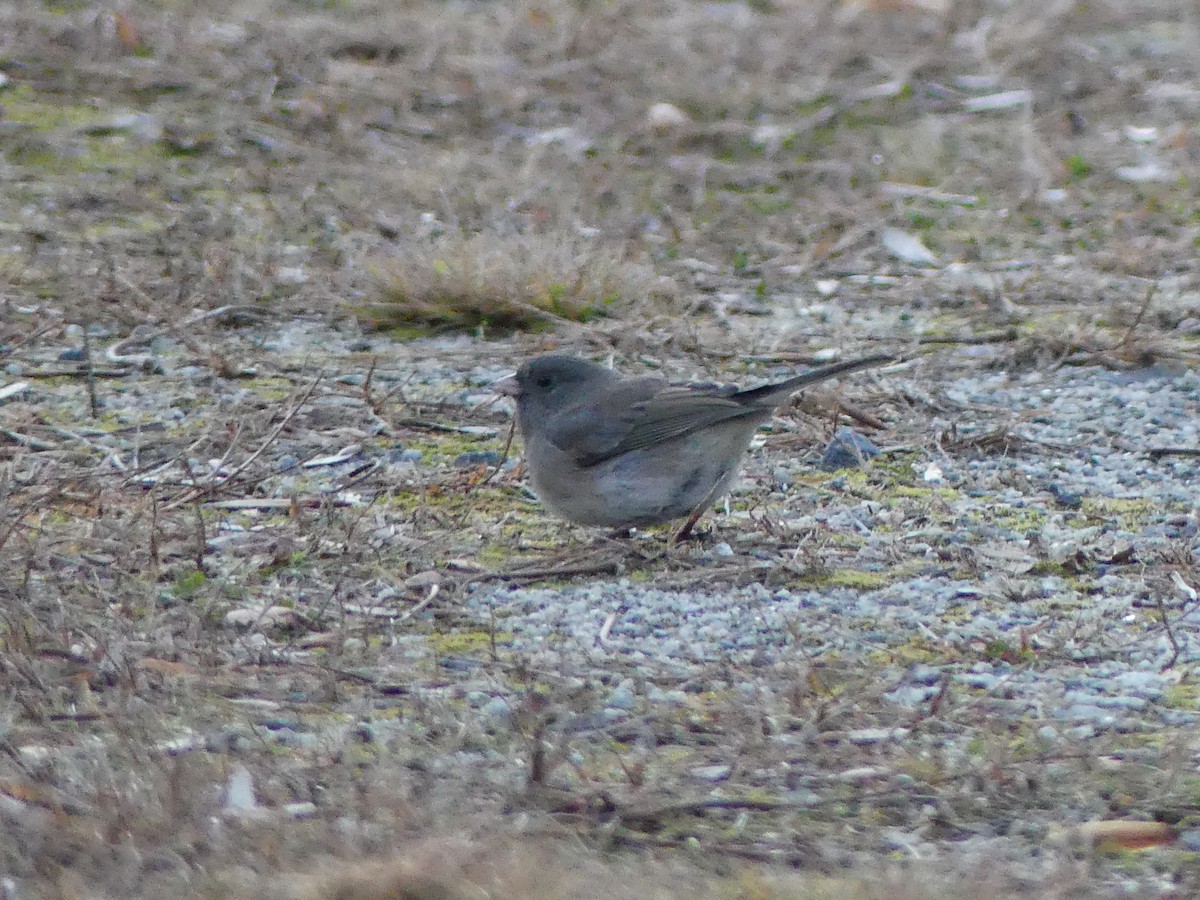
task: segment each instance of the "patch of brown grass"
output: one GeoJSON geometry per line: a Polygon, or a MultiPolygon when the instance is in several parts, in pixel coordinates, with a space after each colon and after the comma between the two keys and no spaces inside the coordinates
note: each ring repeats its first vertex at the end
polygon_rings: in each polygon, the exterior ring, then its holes
{"type": "Polygon", "coordinates": [[[475,235],[440,238],[404,247],[397,255],[376,265],[382,297],[362,308],[362,317],[374,327],[409,326],[471,330],[543,330],[562,321],[585,322],[598,318],[629,314],[637,305],[664,299],[670,281],[655,281],[648,267],[619,259],[608,247],[592,245],[581,239],[556,240],[550,237],[475,235]]]}

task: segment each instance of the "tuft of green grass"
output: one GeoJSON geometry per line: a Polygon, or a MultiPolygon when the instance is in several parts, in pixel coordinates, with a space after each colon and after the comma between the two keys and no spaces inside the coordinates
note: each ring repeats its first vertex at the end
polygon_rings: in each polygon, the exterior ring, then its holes
{"type": "Polygon", "coordinates": [[[1093,167],[1082,155],[1076,154],[1069,157],[1064,161],[1072,180],[1080,181],[1086,178],[1092,174],[1093,167]]]}

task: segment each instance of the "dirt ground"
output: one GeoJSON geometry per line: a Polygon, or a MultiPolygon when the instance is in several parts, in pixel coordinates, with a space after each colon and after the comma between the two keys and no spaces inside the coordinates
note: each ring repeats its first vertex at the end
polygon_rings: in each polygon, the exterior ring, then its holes
{"type": "Polygon", "coordinates": [[[772,482],[785,458],[810,461],[835,424],[853,425],[886,451],[870,475],[788,470],[809,500],[842,491],[890,510],[898,531],[957,528],[930,464],[1056,453],[1021,436],[1031,417],[960,400],[998,373],[1055,391],[1079,368],[1120,378],[1194,370],[1200,349],[1196,248],[1200,235],[1200,14],[1187,0],[751,0],[744,2],[126,2],[112,6],[15,0],[0,9],[0,897],[579,897],[848,898],[1194,896],[1200,891],[1196,706],[1189,616],[1200,584],[1193,502],[1083,497],[1079,529],[1119,536],[1166,528],[1161,545],[1096,538],[1085,554],[942,554],[955,576],[1002,585],[995,603],[1023,611],[1041,577],[1063,578],[1085,598],[1113,568],[1136,567],[1144,602],[1104,647],[1124,659],[1151,640],[1175,645],[1165,705],[1183,716],[1128,735],[1114,729],[1069,748],[1038,745],[1037,730],[947,686],[978,661],[1063,680],[1090,677],[1095,657],[1067,652],[1049,623],[986,645],[945,646],[918,636],[873,654],[798,654],[763,675],[780,707],[747,701],[726,662],[680,676],[582,653],[569,671],[514,646],[514,628],[471,605],[500,586],[571,588],[623,579],[629,588],[880,591],[890,580],[854,569],[850,529],[804,551],[772,482]],[[618,368],[754,383],[783,368],[881,348],[902,359],[890,372],[806,398],[770,436],[731,512],[697,548],[670,548],[662,534],[616,545],[545,516],[501,459],[509,421],[485,386],[516,361],[549,349],[614,360],[618,368]],[[638,724],[579,724],[626,705],[622,684],[687,693],[682,709],[639,708],[638,724]],[[891,708],[883,681],[919,665],[947,674],[916,712],[891,708]],[[772,780],[780,731],[803,736],[804,784],[772,780]]]}

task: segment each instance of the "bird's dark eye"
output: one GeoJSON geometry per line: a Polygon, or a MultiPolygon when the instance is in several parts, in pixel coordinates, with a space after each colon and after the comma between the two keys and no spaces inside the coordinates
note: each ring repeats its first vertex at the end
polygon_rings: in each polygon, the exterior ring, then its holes
{"type": "Polygon", "coordinates": [[[543,389],[547,389],[551,387],[553,383],[552,378],[548,375],[538,375],[534,380],[536,387],[543,389]]]}

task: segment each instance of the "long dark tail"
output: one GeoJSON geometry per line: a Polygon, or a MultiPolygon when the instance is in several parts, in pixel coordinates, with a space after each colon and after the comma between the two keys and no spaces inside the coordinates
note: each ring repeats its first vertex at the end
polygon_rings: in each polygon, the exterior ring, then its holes
{"type": "Polygon", "coordinates": [[[802,387],[875,366],[895,361],[896,357],[886,354],[876,354],[831,364],[813,369],[779,383],[767,385],[739,392],[732,397],[736,400],[753,403],[780,403],[784,398],[802,387]]]}

